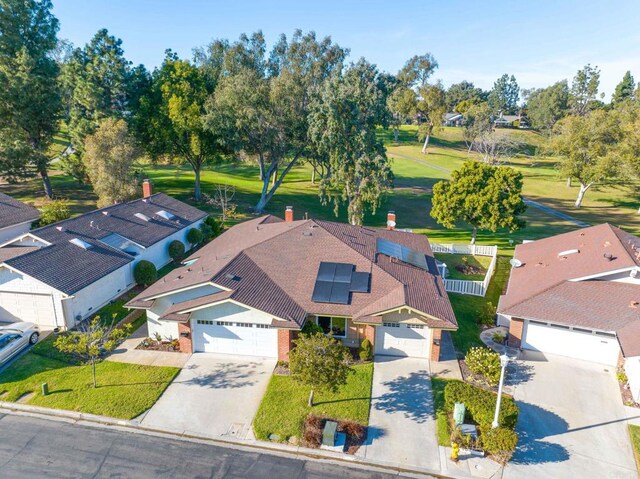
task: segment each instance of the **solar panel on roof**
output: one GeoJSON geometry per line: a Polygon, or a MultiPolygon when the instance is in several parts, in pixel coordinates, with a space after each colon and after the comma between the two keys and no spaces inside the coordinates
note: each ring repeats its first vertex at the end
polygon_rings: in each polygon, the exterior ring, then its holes
{"type": "Polygon", "coordinates": [[[342,304],[348,304],[350,291],[349,292],[350,283],[346,283],[334,282],[332,285],[330,300],[331,303],[342,304]]]}
{"type": "Polygon", "coordinates": [[[317,280],[315,284],[313,293],[312,294],[312,300],[315,302],[321,302],[326,303],[331,302],[331,292],[332,282],[326,281],[317,280]]]}
{"type": "Polygon", "coordinates": [[[321,262],[320,265],[317,277],[317,280],[326,281],[333,281],[335,276],[336,263],[325,262],[321,262]]]}
{"type": "Polygon", "coordinates": [[[394,257],[406,263],[428,270],[428,267],[425,254],[394,242],[381,238],[377,238],[376,245],[376,252],[390,257],[394,257]]]}
{"type": "Polygon", "coordinates": [[[350,292],[361,292],[365,293],[369,291],[370,273],[364,272],[353,272],[351,281],[350,286],[350,292]]]}
{"type": "Polygon", "coordinates": [[[350,283],[354,267],[352,264],[336,263],[336,269],[335,271],[334,282],[345,283],[350,283]]]}
{"type": "Polygon", "coordinates": [[[312,295],[312,300],[316,302],[332,303],[337,304],[348,304],[351,289],[352,277],[354,273],[355,266],[353,264],[326,262],[321,262],[319,267],[317,276],[312,295]]]}

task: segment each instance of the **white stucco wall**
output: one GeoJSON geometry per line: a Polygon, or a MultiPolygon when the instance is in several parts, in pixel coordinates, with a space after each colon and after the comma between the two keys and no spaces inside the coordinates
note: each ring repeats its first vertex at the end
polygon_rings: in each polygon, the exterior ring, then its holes
{"type": "Polygon", "coordinates": [[[227,302],[192,312],[192,320],[204,319],[207,320],[218,320],[243,323],[266,324],[271,324],[274,317],[263,312],[247,308],[231,302],[227,302]]]}
{"type": "Polygon", "coordinates": [[[23,234],[27,233],[30,229],[32,223],[33,222],[29,221],[0,229],[0,244],[4,243],[13,239],[23,234]]]}
{"type": "Polygon", "coordinates": [[[625,358],[624,364],[624,368],[628,378],[628,381],[634,401],[640,402],[640,356],[633,357],[625,358]]]}
{"type": "Polygon", "coordinates": [[[508,328],[510,325],[511,318],[510,316],[499,313],[497,313],[497,325],[500,326],[504,326],[508,328]]]}
{"type": "Polygon", "coordinates": [[[173,259],[169,256],[168,247],[171,242],[175,240],[181,241],[185,246],[185,250],[189,251],[190,245],[186,239],[188,231],[193,228],[199,228],[203,221],[203,219],[176,232],[162,241],[145,249],[140,252],[139,256],[136,257],[136,261],[142,260],[142,259],[150,261],[159,269],[169,263],[173,259]]]}

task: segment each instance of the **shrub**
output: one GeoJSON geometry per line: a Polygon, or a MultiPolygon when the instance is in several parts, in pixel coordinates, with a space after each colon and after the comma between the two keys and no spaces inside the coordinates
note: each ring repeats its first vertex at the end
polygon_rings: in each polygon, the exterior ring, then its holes
{"type": "Polygon", "coordinates": [[[37,223],[39,227],[44,226],[61,221],[62,221],[71,217],[71,212],[69,208],[68,201],[64,199],[58,199],[56,200],[50,200],[43,204],[40,210],[40,217],[37,223]]]}
{"type": "Polygon", "coordinates": [[[623,384],[625,384],[628,382],[628,378],[625,372],[623,371],[619,371],[616,376],[618,381],[623,384]]]}
{"type": "Polygon", "coordinates": [[[224,230],[223,223],[219,220],[212,216],[208,216],[204,221],[203,224],[206,224],[210,229],[211,227],[212,234],[211,238],[214,238],[220,235],[224,230]]]}
{"type": "Polygon", "coordinates": [[[480,444],[483,449],[494,457],[497,462],[504,465],[510,460],[516,447],[518,440],[517,434],[513,430],[502,427],[493,428],[489,427],[482,427],[480,430],[480,444]]]}
{"type": "Polygon", "coordinates": [[[301,333],[305,335],[313,335],[317,333],[319,333],[323,334],[323,330],[322,329],[316,322],[311,320],[307,320],[301,330],[301,333]]]}
{"type": "Polygon", "coordinates": [[[506,337],[506,336],[499,332],[495,332],[492,336],[493,341],[497,342],[498,343],[503,343],[506,337]]]}
{"type": "Polygon", "coordinates": [[[362,361],[371,361],[371,360],[373,356],[373,348],[371,342],[366,337],[362,342],[360,347],[359,356],[362,361]]]}
{"type": "Polygon", "coordinates": [[[168,251],[169,255],[176,263],[180,261],[184,256],[185,252],[185,245],[181,241],[177,240],[172,240],[168,247],[168,251]]]}
{"type": "Polygon", "coordinates": [[[496,309],[492,302],[485,302],[481,309],[477,311],[477,322],[482,325],[493,326],[496,320],[496,309]]]}
{"type": "Polygon", "coordinates": [[[137,283],[144,286],[151,284],[157,280],[157,270],[154,264],[149,261],[145,260],[141,260],[135,265],[134,270],[134,277],[137,283]]]}
{"type": "Polygon", "coordinates": [[[194,246],[202,242],[203,240],[203,233],[199,230],[201,229],[193,228],[187,232],[187,236],[186,238],[189,243],[194,246]]]}
{"type": "Polygon", "coordinates": [[[338,427],[338,431],[343,432],[350,437],[358,440],[362,440],[365,436],[366,431],[366,427],[352,420],[345,420],[339,422],[338,427]]]}
{"type": "MultiPolygon", "coordinates": [[[[497,398],[497,394],[491,392],[470,384],[459,381],[449,381],[445,387],[445,404],[447,411],[452,412],[456,402],[461,402],[465,404],[468,415],[477,423],[481,426],[490,427],[493,420],[497,398]]],[[[518,418],[518,408],[514,401],[511,397],[503,395],[499,416],[499,424],[503,427],[514,429],[518,418]]]]}
{"type": "Polygon", "coordinates": [[[303,443],[304,447],[317,448],[321,447],[323,430],[326,420],[326,418],[310,414],[305,420],[303,431],[303,443]]]}
{"type": "Polygon", "coordinates": [[[211,227],[207,224],[203,222],[204,223],[201,223],[199,227],[201,232],[203,236],[204,241],[208,241],[213,238],[213,231],[211,227]]]}
{"type": "Polygon", "coordinates": [[[487,380],[493,386],[497,385],[499,382],[501,371],[501,367],[499,354],[486,347],[472,347],[467,353],[465,357],[465,361],[470,371],[474,374],[478,374],[487,380]]]}

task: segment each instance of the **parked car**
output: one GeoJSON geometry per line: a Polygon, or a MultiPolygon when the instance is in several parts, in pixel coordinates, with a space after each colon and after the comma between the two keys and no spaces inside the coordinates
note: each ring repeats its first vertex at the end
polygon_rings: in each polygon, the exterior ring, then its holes
{"type": "Polygon", "coordinates": [[[0,328],[0,365],[4,363],[28,346],[37,343],[40,333],[37,325],[29,322],[18,322],[0,328]]]}

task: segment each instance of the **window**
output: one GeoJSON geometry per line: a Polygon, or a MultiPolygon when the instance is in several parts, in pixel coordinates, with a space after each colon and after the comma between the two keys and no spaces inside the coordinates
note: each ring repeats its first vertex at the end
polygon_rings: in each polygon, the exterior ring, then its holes
{"type": "Polygon", "coordinates": [[[406,324],[407,328],[416,329],[424,329],[424,325],[410,324],[406,324]]]}
{"type": "Polygon", "coordinates": [[[317,319],[317,323],[321,328],[325,334],[331,334],[336,337],[346,337],[346,318],[342,318],[323,316],[318,316],[317,319]]]}
{"type": "Polygon", "coordinates": [[[232,322],[222,321],[217,321],[217,325],[220,326],[232,326],[233,324],[232,322]]]}
{"type": "Polygon", "coordinates": [[[20,335],[18,334],[8,334],[1,337],[0,338],[0,349],[1,349],[6,347],[20,337],[20,335]]]}
{"type": "Polygon", "coordinates": [[[382,324],[384,325],[382,326],[387,327],[394,327],[399,328],[399,323],[392,323],[386,322],[382,324]]]}
{"type": "Polygon", "coordinates": [[[590,334],[594,333],[593,332],[592,330],[585,329],[574,327],[571,329],[574,331],[590,334]]]}
{"type": "Polygon", "coordinates": [[[557,324],[550,323],[549,326],[554,327],[552,328],[565,329],[569,330],[569,326],[568,326],[557,324]]]}
{"type": "Polygon", "coordinates": [[[213,321],[209,320],[197,320],[197,324],[208,325],[213,325],[214,323],[213,321]]]}
{"type": "Polygon", "coordinates": [[[256,328],[263,329],[270,329],[271,327],[271,325],[265,324],[255,324],[256,328]]]}
{"type": "Polygon", "coordinates": [[[615,337],[617,336],[613,333],[609,333],[605,332],[596,331],[595,334],[598,335],[610,337],[615,337]]]}
{"type": "Polygon", "coordinates": [[[253,324],[251,323],[236,323],[234,324],[238,327],[242,327],[249,328],[253,327],[253,324]]]}

